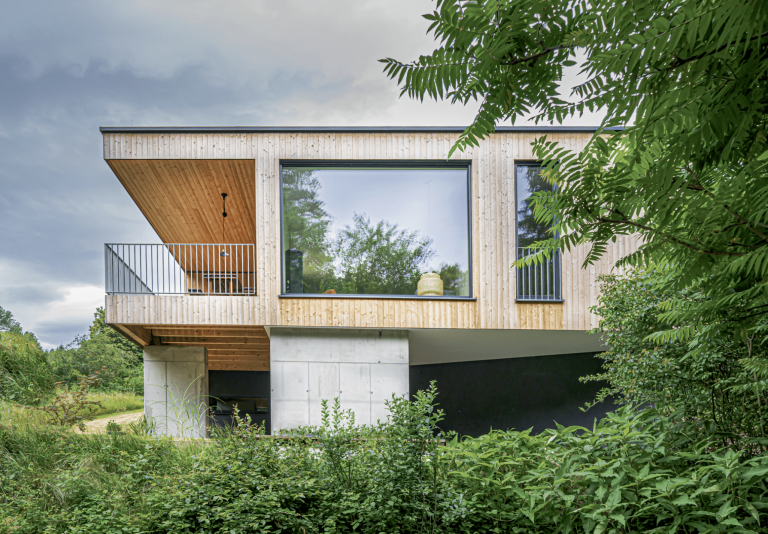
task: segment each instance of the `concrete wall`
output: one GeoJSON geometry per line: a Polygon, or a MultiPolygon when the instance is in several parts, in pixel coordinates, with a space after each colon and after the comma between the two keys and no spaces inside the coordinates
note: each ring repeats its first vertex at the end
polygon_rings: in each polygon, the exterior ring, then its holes
{"type": "Polygon", "coordinates": [[[306,425],[318,425],[321,421],[321,400],[339,398],[343,409],[354,409],[357,424],[372,424],[387,417],[384,401],[394,395],[408,395],[409,374],[408,332],[403,330],[288,328],[272,327],[270,333],[271,413],[272,428],[276,431],[290,429],[306,425]]]}
{"type": "Polygon", "coordinates": [[[195,438],[208,437],[206,432],[208,395],[208,356],[205,347],[145,346],[144,354],[145,415],[148,421],[153,420],[159,434],[176,437],[195,438]]]}

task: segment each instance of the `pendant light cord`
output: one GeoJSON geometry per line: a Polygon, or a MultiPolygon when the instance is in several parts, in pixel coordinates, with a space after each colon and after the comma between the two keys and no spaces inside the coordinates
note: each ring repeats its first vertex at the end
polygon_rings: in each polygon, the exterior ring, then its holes
{"type": "Polygon", "coordinates": [[[225,220],[227,216],[226,209],[226,200],[227,194],[225,193],[221,193],[221,194],[223,201],[222,225],[222,244],[224,243],[225,239],[225,220]]]}

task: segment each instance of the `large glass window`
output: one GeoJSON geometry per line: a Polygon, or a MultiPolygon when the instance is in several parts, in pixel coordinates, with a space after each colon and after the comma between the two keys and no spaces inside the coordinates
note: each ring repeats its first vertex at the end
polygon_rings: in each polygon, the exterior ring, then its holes
{"type": "MultiPolygon", "coordinates": [[[[550,225],[537,221],[534,216],[533,193],[554,191],[554,186],[543,177],[541,165],[535,164],[517,164],[516,169],[517,255],[518,259],[533,254],[535,250],[525,248],[538,241],[553,237],[549,232],[550,225]]],[[[519,269],[517,273],[517,299],[535,301],[561,301],[561,263],[559,250],[551,258],[543,262],[519,269]]]]}
{"type": "Polygon", "coordinates": [[[470,297],[469,199],[468,195],[469,175],[467,166],[359,167],[324,165],[293,165],[284,163],[281,171],[282,205],[283,294],[311,294],[411,296],[429,298],[470,297]]]}

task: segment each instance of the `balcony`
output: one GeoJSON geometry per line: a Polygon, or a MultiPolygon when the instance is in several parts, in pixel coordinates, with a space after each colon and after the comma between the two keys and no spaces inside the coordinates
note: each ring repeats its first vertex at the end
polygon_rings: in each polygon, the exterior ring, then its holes
{"type": "MultiPolygon", "coordinates": [[[[561,253],[559,250],[548,259],[543,257],[540,262],[523,267],[517,268],[517,291],[516,300],[520,302],[563,302],[561,290],[561,253]]],[[[518,260],[535,255],[538,251],[518,246],[517,256],[518,260]]]]}
{"type": "Polygon", "coordinates": [[[257,295],[254,244],[192,244],[170,243],[166,244],[105,244],[105,290],[108,295],[224,295],[236,296],[257,295]]]}

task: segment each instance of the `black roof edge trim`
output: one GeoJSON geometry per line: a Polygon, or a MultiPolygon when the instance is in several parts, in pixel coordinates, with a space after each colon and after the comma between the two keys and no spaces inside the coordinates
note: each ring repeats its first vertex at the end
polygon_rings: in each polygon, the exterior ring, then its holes
{"type": "MultiPolygon", "coordinates": [[[[127,127],[115,126],[99,127],[100,133],[462,133],[466,127],[456,126],[318,126],[173,126],[131,126],[127,127]]],[[[529,133],[533,132],[548,133],[563,133],[594,132],[598,130],[599,126],[497,126],[495,131],[499,133],[512,132],[529,133]]],[[[622,131],[625,127],[608,127],[603,131],[622,131]]]]}

